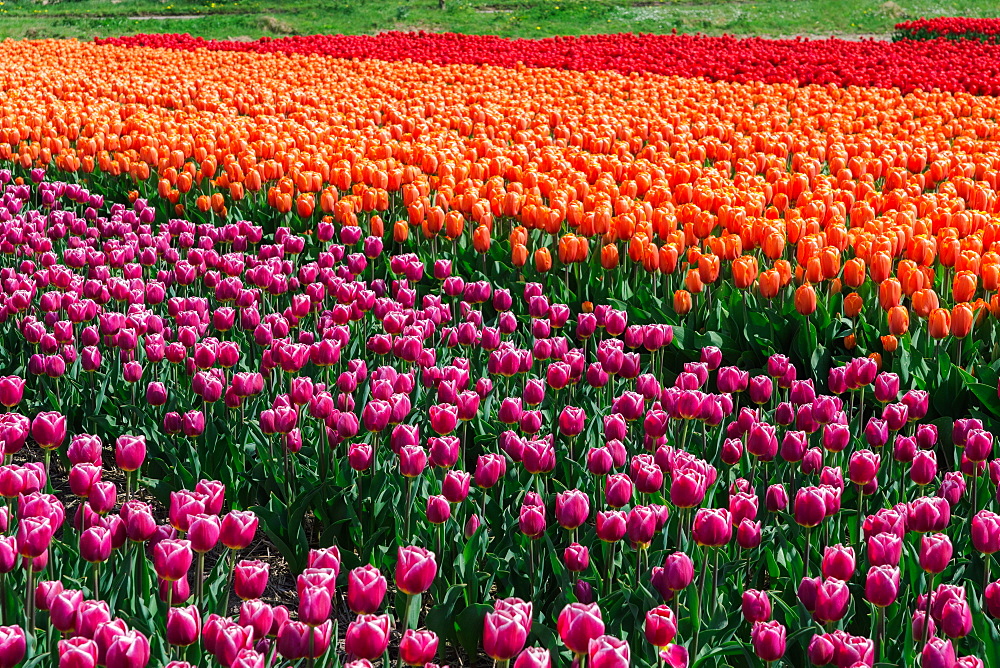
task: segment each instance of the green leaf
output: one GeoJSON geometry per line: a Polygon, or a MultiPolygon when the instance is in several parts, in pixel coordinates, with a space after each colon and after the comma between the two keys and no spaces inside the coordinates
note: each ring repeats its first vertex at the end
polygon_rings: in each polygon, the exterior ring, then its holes
{"type": "Polygon", "coordinates": [[[491,606],[482,603],[478,603],[469,606],[455,618],[456,632],[460,643],[469,656],[477,656],[479,647],[483,634],[483,622],[486,614],[491,610],[491,606]]]}

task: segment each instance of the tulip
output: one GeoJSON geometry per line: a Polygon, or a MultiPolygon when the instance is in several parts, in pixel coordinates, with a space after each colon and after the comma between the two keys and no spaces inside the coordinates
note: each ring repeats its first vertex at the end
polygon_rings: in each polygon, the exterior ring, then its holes
{"type": "Polygon", "coordinates": [[[531,538],[538,538],[543,534],[546,528],[546,520],[544,506],[522,505],[519,516],[519,527],[522,533],[531,538]]]}
{"type": "Polygon", "coordinates": [[[588,647],[588,665],[594,668],[628,668],[630,657],[629,644],[625,641],[605,634],[589,641],[588,647]]]}
{"type": "Polygon", "coordinates": [[[956,665],[956,658],[954,649],[951,640],[944,639],[932,636],[924,646],[921,652],[921,668],[951,668],[956,665]]]}
{"type": "Polygon", "coordinates": [[[101,526],[93,526],[83,531],[80,536],[79,550],[81,558],[90,563],[97,563],[107,561],[110,557],[112,548],[111,543],[111,533],[105,528],[101,526]]]}
{"type": "Polygon", "coordinates": [[[579,603],[570,603],[560,613],[557,620],[557,630],[564,645],[576,655],[586,654],[590,641],[602,635],[605,627],[597,604],[586,605],[579,603]]]}
{"type": "Polygon", "coordinates": [[[24,517],[18,522],[17,535],[17,549],[20,556],[30,559],[41,557],[45,552],[52,540],[54,531],[52,523],[48,518],[40,517],[24,517]]]}
{"type": "Polygon", "coordinates": [[[645,617],[644,634],[647,641],[655,647],[663,648],[669,645],[677,634],[677,619],[671,607],[665,605],[661,605],[647,612],[645,617]]]}
{"type": "Polygon", "coordinates": [[[877,607],[887,607],[895,602],[898,595],[900,583],[900,572],[898,567],[887,565],[871,566],[868,572],[865,589],[865,596],[867,600],[877,607]]]}
{"type": "MultiPolygon", "coordinates": [[[[372,660],[382,655],[388,646],[390,631],[390,621],[388,615],[360,615],[348,627],[345,637],[345,650],[347,654],[358,658],[372,660]]],[[[280,635],[279,637],[279,650],[280,648],[280,635]]]]}
{"type": "Polygon", "coordinates": [[[551,668],[551,660],[549,650],[538,647],[530,647],[524,649],[517,657],[512,668],[551,668]]]}
{"type": "Polygon", "coordinates": [[[564,529],[573,530],[585,523],[589,515],[589,497],[583,492],[579,490],[569,490],[569,491],[557,494],[555,510],[556,519],[564,529]]]}
{"type": "Polygon", "coordinates": [[[429,589],[437,574],[437,566],[434,553],[422,548],[414,546],[398,547],[398,556],[396,568],[396,584],[399,589],[410,596],[421,594],[429,589]]]}
{"type": "Polygon", "coordinates": [[[165,539],[157,543],[153,550],[153,559],[154,569],[158,577],[164,580],[171,581],[179,580],[185,577],[192,563],[193,557],[190,540],[165,539]]]}
{"type": "Polygon", "coordinates": [[[237,596],[243,600],[256,599],[261,597],[267,584],[269,573],[269,564],[260,561],[242,560],[235,565],[233,587],[237,596]]]}
{"type": "Polygon", "coordinates": [[[822,622],[831,622],[841,620],[846,613],[850,598],[850,593],[846,582],[835,578],[829,578],[822,581],[817,588],[814,616],[822,622]]]}
{"type": "Polygon", "coordinates": [[[732,532],[731,515],[727,509],[715,509],[701,508],[696,511],[692,526],[692,536],[698,545],[713,547],[719,547],[725,545],[731,540],[732,532]]]}
{"type": "Polygon", "coordinates": [[[439,525],[445,523],[451,516],[451,508],[448,501],[444,496],[438,495],[433,495],[428,498],[426,512],[427,520],[432,524],[439,525]]]}
{"type": "MultiPolygon", "coordinates": [[[[99,649],[95,641],[85,637],[76,637],[58,641],[59,668],[93,668],[97,665],[99,649]]],[[[1,661],[0,665],[8,665],[1,661]]]]}
{"type": "Polygon", "coordinates": [[[40,447],[48,451],[59,447],[65,439],[67,428],[66,417],[59,412],[50,411],[37,414],[31,424],[31,435],[40,447]]]}
{"type": "Polygon", "coordinates": [[[941,573],[946,567],[952,556],[953,551],[951,541],[946,534],[938,533],[936,534],[926,534],[921,537],[919,556],[919,562],[922,569],[931,574],[941,573]]]}
{"type": "Polygon", "coordinates": [[[765,591],[751,590],[744,591],[742,598],[742,612],[745,619],[752,624],[770,619],[772,609],[769,596],[765,591]]]}
{"type": "Polygon", "coordinates": [[[873,566],[897,566],[900,561],[902,553],[902,539],[898,536],[888,533],[879,533],[868,538],[868,557],[869,563],[873,566]]]}
{"type": "Polygon", "coordinates": [[[975,515],[972,520],[971,530],[972,542],[975,549],[984,554],[991,554],[1000,551],[1000,516],[988,510],[982,510],[975,515]]]}
{"type": "Polygon", "coordinates": [[[836,578],[844,581],[848,581],[852,578],[855,567],[855,555],[852,547],[847,547],[839,545],[829,546],[825,548],[821,564],[821,571],[824,578],[836,578]]]}
{"type": "Polygon", "coordinates": [[[485,653],[496,661],[507,661],[517,655],[523,648],[527,638],[528,630],[523,617],[512,611],[502,609],[487,612],[484,618],[483,633],[483,642],[485,653]]]}
{"type": "Polygon", "coordinates": [[[220,529],[220,541],[231,550],[239,550],[247,548],[252,542],[256,534],[259,521],[255,514],[250,511],[241,511],[233,510],[222,518],[220,529]]]}
{"type": "Polygon", "coordinates": [[[412,666],[424,666],[432,661],[436,653],[439,642],[437,635],[431,631],[416,631],[409,629],[404,632],[399,647],[399,655],[403,663],[412,666]]]}
{"type": "Polygon", "coordinates": [[[146,444],[144,436],[129,436],[125,435],[119,437],[116,442],[115,458],[117,466],[124,471],[129,472],[138,470],[142,465],[146,456],[146,444]]]}
{"type": "Polygon", "coordinates": [[[776,621],[756,621],[753,626],[751,634],[751,643],[757,656],[766,662],[775,662],[784,655],[786,647],[786,628],[780,623],[776,621]]]}
{"type": "Polygon", "coordinates": [[[25,633],[23,629],[17,626],[0,626],[0,668],[12,668],[18,665],[24,657],[27,645],[25,633]]]}
{"type": "Polygon", "coordinates": [[[242,627],[249,627],[253,629],[253,636],[254,640],[259,640],[267,636],[274,622],[275,616],[274,608],[260,600],[245,601],[241,604],[238,625],[242,627]]]}
{"type": "Polygon", "coordinates": [[[984,599],[986,609],[991,616],[995,618],[1000,618],[1000,579],[989,583],[984,590],[984,599]]]}
{"type": "Polygon", "coordinates": [[[178,607],[168,609],[166,628],[166,639],[169,644],[185,647],[194,644],[199,638],[201,631],[201,616],[196,606],[178,607]]]}
{"type": "Polygon", "coordinates": [[[794,503],[793,513],[796,523],[807,528],[814,527],[820,524],[826,515],[826,502],[825,497],[820,489],[815,487],[803,487],[797,491],[794,503]]]}
{"type": "Polygon", "coordinates": [[[590,562],[588,548],[577,543],[573,543],[564,550],[564,562],[568,570],[572,572],[581,572],[586,570],[589,566],[590,562]]]}
{"type": "Polygon", "coordinates": [[[23,398],[25,380],[18,376],[5,376],[0,378],[0,403],[9,409],[17,405],[23,398]]]}
{"type": "Polygon", "coordinates": [[[633,491],[633,485],[632,480],[627,474],[613,474],[606,477],[605,485],[605,499],[610,506],[614,508],[620,508],[631,502],[633,491]]]}
{"type": "Polygon", "coordinates": [[[971,632],[973,624],[971,608],[965,599],[954,598],[947,601],[944,605],[940,615],[940,628],[943,633],[950,638],[963,638],[971,632]]]}
{"type": "Polygon", "coordinates": [[[150,649],[148,641],[142,633],[132,630],[124,633],[115,638],[108,646],[105,665],[109,668],[145,668],[149,661],[150,649]]]}

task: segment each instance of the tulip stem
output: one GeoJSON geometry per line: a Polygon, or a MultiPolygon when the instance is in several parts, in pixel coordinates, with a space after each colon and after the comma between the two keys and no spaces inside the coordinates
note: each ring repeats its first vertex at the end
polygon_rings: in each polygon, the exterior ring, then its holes
{"type": "Polygon", "coordinates": [[[205,557],[205,553],[201,552],[197,552],[197,569],[196,592],[196,598],[199,611],[202,610],[203,604],[204,565],[205,557]]]}
{"type": "Polygon", "coordinates": [[[858,495],[858,522],[859,542],[864,545],[864,530],[863,526],[864,522],[864,513],[863,509],[864,505],[864,495],[862,486],[858,483],[857,487],[858,495]]]}
{"type": "Polygon", "coordinates": [[[409,541],[410,535],[410,516],[412,513],[412,501],[411,497],[413,478],[407,477],[406,493],[405,528],[404,535],[407,541],[409,541]]]}
{"type": "Polygon", "coordinates": [[[33,643],[35,626],[34,595],[34,581],[33,558],[26,559],[27,564],[26,585],[26,595],[25,599],[27,635],[30,643],[33,643]]]}
{"type": "Polygon", "coordinates": [[[94,562],[92,566],[93,590],[92,595],[95,600],[99,600],[99,584],[98,586],[99,578],[99,562],[94,562]]]}
{"type": "Polygon", "coordinates": [[[5,583],[5,574],[0,572],[0,626],[5,625],[8,619],[7,596],[7,589],[5,583]]]}
{"type": "Polygon", "coordinates": [[[694,627],[694,635],[691,647],[691,660],[693,663],[698,651],[698,641],[702,624],[702,604],[708,561],[708,555],[707,548],[704,548],[702,555],[702,567],[697,588],[696,589],[697,596],[696,605],[697,618],[694,627]]]}
{"type": "Polygon", "coordinates": [[[229,599],[234,576],[236,561],[236,550],[229,550],[229,565],[226,588],[221,597],[222,609],[223,617],[227,611],[228,613],[229,605],[229,599]]]}
{"type": "Polygon", "coordinates": [[[929,573],[928,587],[927,591],[926,602],[925,617],[923,621],[922,640],[921,645],[926,646],[928,642],[929,630],[931,615],[931,603],[935,573],[929,573]]]}
{"type": "Polygon", "coordinates": [[[617,542],[609,543],[610,549],[610,557],[608,567],[607,593],[610,595],[613,586],[616,561],[616,554],[615,556],[617,542]]]}
{"type": "Polygon", "coordinates": [[[46,480],[46,492],[52,492],[53,490],[51,482],[50,470],[51,450],[47,448],[44,451],[44,468],[46,480]]]}
{"type": "Polygon", "coordinates": [[[878,616],[875,640],[875,657],[876,663],[880,661],[882,650],[882,641],[885,631],[885,618],[886,614],[885,607],[878,606],[878,616]]]}
{"type": "Polygon", "coordinates": [[[805,532],[806,534],[806,543],[804,555],[804,567],[803,576],[807,577],[809,572],[810,560],[811,537],[812,531],[812,527],[807,527],[805,532]]]}

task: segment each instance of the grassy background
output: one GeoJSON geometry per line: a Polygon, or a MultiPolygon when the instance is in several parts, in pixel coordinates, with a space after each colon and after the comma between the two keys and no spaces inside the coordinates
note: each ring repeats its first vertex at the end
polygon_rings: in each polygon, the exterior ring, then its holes
{"type": "Polygon", "coordinates": [[[1000,17],[1000,0],[690,0],[447,0],[444,11],[438,8],[438,0],[171,0],[0,0],[0,38],[91,37],[138,33],[179,32],[214,38],[251,38],[297,34],[370,33],[391,30],[449,31],[523,37],[616,32],[692,32],[774,36],[890,35],[896,21],[925,16],[1000,17]]]}

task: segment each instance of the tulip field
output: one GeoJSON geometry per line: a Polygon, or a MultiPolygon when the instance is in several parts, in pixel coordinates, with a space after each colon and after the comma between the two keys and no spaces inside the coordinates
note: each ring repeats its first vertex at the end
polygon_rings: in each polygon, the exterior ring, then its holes
{"type": "Polygon", "coordinates": [[[827,666],[1000,667],[1000,460],[1000,127],[1000,21],[947,19],[899,24],[896,42],[775,40],[673,35],[608,35],[540,40],[420,33],[208,41],[186,35],[0,42],[0,668],[425,667],[557,668],[827,666]]]}

